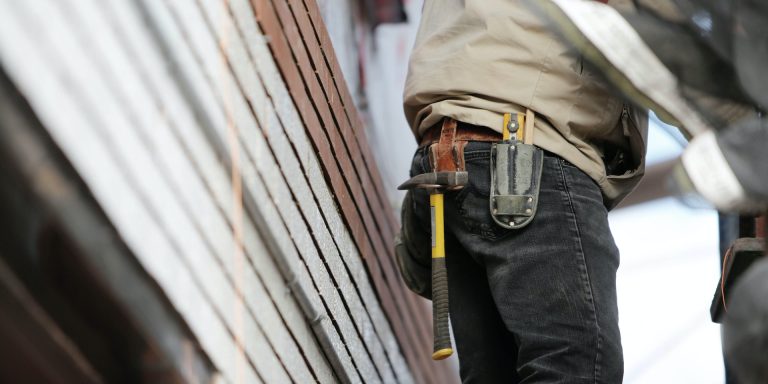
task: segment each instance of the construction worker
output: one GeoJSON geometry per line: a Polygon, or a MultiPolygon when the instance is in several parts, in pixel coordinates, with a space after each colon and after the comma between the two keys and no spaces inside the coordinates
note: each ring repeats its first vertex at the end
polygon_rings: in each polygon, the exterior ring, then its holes
{"type": "MultiPolygon", "coordinates": [[[[616,297],[616,273],[620,256],[608,226],[607,213],[637,184],[643,173],[648,117],[613,95],[583,64],[577,52],[557,40],[542,19],[514,0],[426,0],[409,68],[404,95],[405,114],[420,145],[412,161],[411,176],[440,171],[468,172],[466,185],[444,186],[445,251],[450,297],[450,317],[460,364],[460,376],[465,383],[621,383],[623,362],[616,297]],[[522,160],[510,153],[523,148],[532,155],[522,160]],[[498,152],[500,142],[508,142],[506,156],[498,152]],[[511,140],[501,136],[505,129],[513,131],[511,140]],[[502,194],[499,183],[513,186],[502,194]]],[[[430,190],[417,188],[408,192],[403,207],[403,227],[397,255],[407,286],[425,297],[432,297],[429,280],[431,231],[430,190]]]]}

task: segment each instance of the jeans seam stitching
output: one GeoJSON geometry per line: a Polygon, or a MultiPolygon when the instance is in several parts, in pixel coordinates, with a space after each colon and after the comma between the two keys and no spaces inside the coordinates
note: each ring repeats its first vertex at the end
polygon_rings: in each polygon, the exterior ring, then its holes
{"type": "Polygon", "coordinates": [[[587,284],[586,290],[587,296],[591,305],[592,319],[597,330],[596,341],[596,351],[594,363],[595,365],[594,371],[595,379],[595,383],[598,383],[600,374],[601,335],[597,318],[594,296],[591,283],[588,272],[586,270],[586,259],[584,253],[580,230],[574,207],[572,195],[567,182],[565,173],[562,162],[558,162],[561,175],[561,179],[570,213],[573,219],[574,229],[575,227],[578,242],[580,262],[579,268],[583,278],[587,284]]]}

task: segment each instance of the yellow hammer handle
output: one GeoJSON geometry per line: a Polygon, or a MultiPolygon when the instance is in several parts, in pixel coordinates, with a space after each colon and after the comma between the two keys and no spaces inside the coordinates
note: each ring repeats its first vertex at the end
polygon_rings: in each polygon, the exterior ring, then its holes
{"type": "Polygon", "coordinates": [[[453,352],[449,328],[449,310],[448,279],[445,258],[444,213],[444,194],[434,191],[430,196],[430,202],[432,222],[432,295],[434,346],[432,358],[436,360],[441,360],[450,356],[453,352]]]}
{"type": "Polygon", "coordinates": [[[444,218],[444,195],[441,193],[432,193],[430,196],[430,205],[432,212],[432,230],[433,234],[432,243],[432,258],[445,258],[444,218]]]}

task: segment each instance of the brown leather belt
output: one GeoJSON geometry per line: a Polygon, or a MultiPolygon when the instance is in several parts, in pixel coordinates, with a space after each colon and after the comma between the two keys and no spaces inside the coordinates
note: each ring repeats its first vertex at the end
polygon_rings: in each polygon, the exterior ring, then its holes
{"type": "Polygon", "coordinates": [[[428,129],[422,137],[420,147],[430,146],[429,154],[432,170],[440,172],[461,171],[465,170],[464,153],[464,148],[469,141],[478,141],[493,142],[500,141],[502,137],[501,133],[494,131],[490,128],[463,123],[450,118],[444,118],[442,122],[428,129]]]}
{"type": "MultiPolygon", "coordinates": [[[[456,131],[454,140],[459,141],[472,141],[495,142],[500,141],[502,137],[502,134],[487,127],[456,121],[456,131]]],[[[427,129],[422,136],[419,147],[422,147],[430,145],[439,141],[441,132],[444,122],[440,122],[427,129]]],[[[443,120],[452,120],[454,119],[446,118],[443,120]]]]}

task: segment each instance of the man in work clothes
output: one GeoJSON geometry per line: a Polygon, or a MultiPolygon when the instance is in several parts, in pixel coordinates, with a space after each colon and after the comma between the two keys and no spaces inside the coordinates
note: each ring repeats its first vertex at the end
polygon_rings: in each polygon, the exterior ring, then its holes
{"type": "MultiPolygon", "coordinates": [[[[457,167],[468,171],[470,181],[463,189],[445,194],[445,232],[451,320],[464,383],[618,383],[622,381],[623,365],[616,298],[616,272],[620,258],[608,225],[607,212],[632,190],[643,174],[648,117],[617,98],[583,66],[578,53],[559,42],[542,20],[515,0],[426,0],[405,86],[404,110],[420,146],[412,161],[411,176],[434,171],[428,148],[438,140],[445,121],[457,121],[454,155],[457,167]],[[534,219],[522,229],[507,229],[494,222],[489,207],[491,142],[500,140],[505,113],[527,113],[533,117],[533,145],[544,150],[538,204],[534,219]]],[[[425,251],[427,260],[416,261],[429,267],[430,217],[428,191],[414,189],[405,200],[403,227],[408,249],[425,251]]]]}

